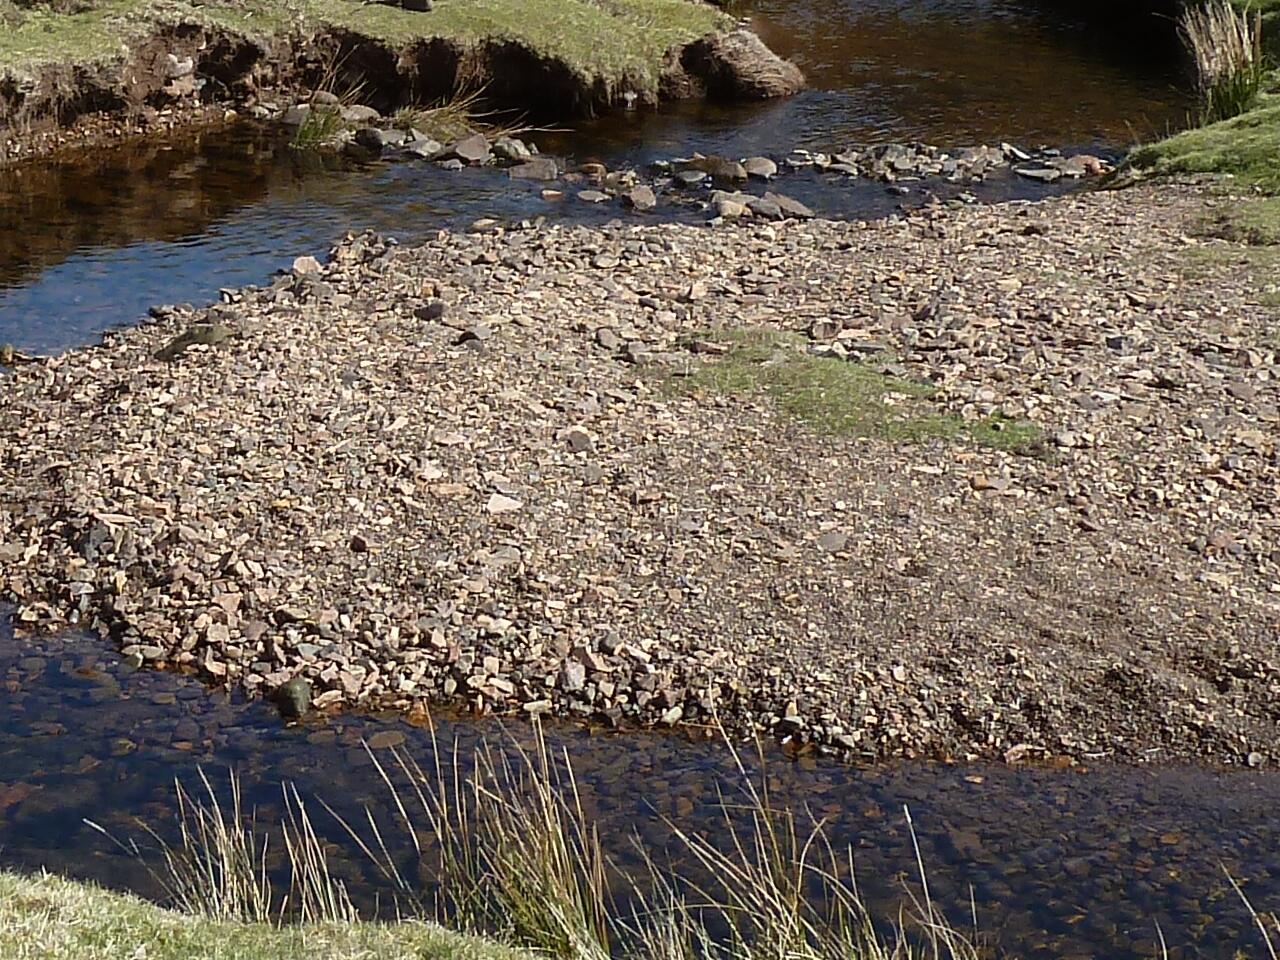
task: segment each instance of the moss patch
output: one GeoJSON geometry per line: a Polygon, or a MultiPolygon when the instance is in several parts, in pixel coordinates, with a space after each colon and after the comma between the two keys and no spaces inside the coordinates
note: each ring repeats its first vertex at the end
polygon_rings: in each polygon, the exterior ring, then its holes
{"type": "Polygon", "coordinates": [[[135,957],[156,960],[344,960],[376,957],[380,960],[529,960],[529,956],[480,938],[457,935],[433,924],[413,922],[306,925],[282,927],[206,920],[165,910],[134,897],[107,892],[92,886],[48,876],[24,877],[0,872],[0,955],[9,960],[115,960],[135,957]]]}
{"type": "Polygon", "coordinates": [[[827,435],[873,437],[893,442],[916,443],[936,439],[969,441],[983,446],[1023,453],[1038,453],[1042,445],[1040,429],[1034,425],[995,417],[974,423],[938,409],[930,402],[935,387],[884,373],[883,364],[870,361],[856,362],[810,354],[802,336],[764,329],[719,331],[702,338],[728,344],[728,352],[718,359],[701,365],[686,377],[668,379],[671,390],[695,394],[740,395],[765,392],[783,413],[827,435]]]}

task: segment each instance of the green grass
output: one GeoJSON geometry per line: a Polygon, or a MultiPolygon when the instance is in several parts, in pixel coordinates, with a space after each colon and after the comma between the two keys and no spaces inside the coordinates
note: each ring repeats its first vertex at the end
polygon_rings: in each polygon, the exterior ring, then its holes
{"type": "Polygon", "coordinates": [[[123,895],[52,876],[23,876],[0,872],[0,955],[7,960],[216,960],[438,960],[528,960],[528,956],[484,939],[452,933],[434,924],[415,922],[390,923],[316,924],[285,926],[211,920],[166,910],[132,896],[123,895]]]}
{"type": "Polygon", "coordinates": [[[467,46],[490,40],[519,42],[539,55],[562,62],[580,76],[615,83],[625,77],[638,84],[655,84],[662,56],[669,47],[690,41],[726,22],[713,6],[691,0],[445,0],[427,15],[358,0],[219,0],[203,5],[181,0],[99,0],[92,10],[74,15],[24,10],[21,24],[0,34],[0,73],[22,75],[50,65],[102,63],[118,55],[126,41],[144,36],[157,25],[190,22],[220,26],[250,37],[263,38],[297,28],[305,33],[330,25],[397,46],[440,37],[467,46]]]}
{"type": "Polygon", "coordinates": [[[1268,193],[1280,193],[1280,93],[1275,92],[1280,77],[1273,73],[1267,80],[1267,91],[1259,96],[1253,109],[1233,118],[1182,132],[1162,141],[1139,148],[1129,157],[1129,166],[1144,173],[1162,175],[1206,173],[1230,175],[1237,186],[1260,189],[1268,193]]]}
{"type": "Polygon", "coordinates": [[[856,362],[810,354],[801,336],[763,329],[716,332],[708,338],[729,344],[728,354],[694,368],[687,376],[669,378],[672,390],[733,396],[765,392],[783,413],[826,435],[872,437],[895,442],[918,443],[936,439],[968,441],[986,447],[1029,453],[1039,451],[1042,431],[1034,425],[995,417],[973,422],[937,409],[931,401],[935,387],[882,373],[883,362],[856,362]]]}

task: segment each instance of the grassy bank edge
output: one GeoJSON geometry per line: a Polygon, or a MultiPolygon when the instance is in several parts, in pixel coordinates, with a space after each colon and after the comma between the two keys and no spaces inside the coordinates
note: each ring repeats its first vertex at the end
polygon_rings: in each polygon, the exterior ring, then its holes
{"type": "Polygon", "coordinates": [[[373,956],[383,960],[528,960],[530,955],[479,937],[456,934],[434,924],[415,921],[392,923],[316,924],[275,927],[270,925],[211,920],[170,911],[136,897],[47,874],[25,875],[0,871],[0,955],[9,960],[113,960],[136,957],[157,960],[334,960],[373,956]]]}
{"type": "Polygon", "coordinates": [[[1280,194],[1280,74],[1273,73],[1268,79],[1267,88],[1253,108],[1236,117],[1205,126],[1189,129],[1162,140],[1136,148],[1127,160],[1127,173],[1135,177],[1164,176],[1191,174],[1214,174],[1231,178],[1231,186],[1238,190],[1259,190],[1268,194],[1280,194]]]}
{"type": "Polygon", "coordinates": [[[158,29],[183,24],[217,27],[259,42],[286,35],[306,35],[327,27],[345,30],[395,47],[441,39],[468,48],[486,42],[515,42],[540,56],[560,63],[582,78],[610,83],[625,78],[634,83],[656,85],[663,54],[673,46],[682,45],[725,25],[728,19],[714,7],[699,0],[612,0],[604,5],[585,0],[450,0],[426,14],[359,0],[223,0],[202,4],[179,0],[102,0],[81,13],[59,13],[43,8],[10,12],[11,23],[0,34],[0,76],[31,79],[50,67],[71,70],[106,65],[123,57],[129,44],[155,34],[158,29]]]}

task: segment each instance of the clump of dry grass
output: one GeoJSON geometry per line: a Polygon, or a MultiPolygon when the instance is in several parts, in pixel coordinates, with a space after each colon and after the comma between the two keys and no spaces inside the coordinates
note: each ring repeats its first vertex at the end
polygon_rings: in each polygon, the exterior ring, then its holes
{"type": "Polygon", "coordinates": [[[276,924],[285,914],[307,923],[352,923],[360,918],[343,884],[330,874],[325,848],[296,789],[284,785],[284,819],[280,829],[289,867],[289,887],[279,897],[267,872],[268,841],[267,834],[258,829],[253,814],[244,810],[239,782],[235,775],[229,775],[229,802],[224,804],[203,770],[198,771],[204,796],[194,796],[179,782],[175,783],[179,837],[175,843],[167,842],[151,825],[141,824],[160,851],[160,866],[156,868],[135,841],[122,842],[92,820],[85,823],[140,860],[165,894],[169,905],[183,913],[219,921],[276,924]]]}
{"type": "Polygon", "coordinates": [[[523,122],[522,118],[509,113],[490,110],[485,107],[485,88],[481,87],[461,90],[438,102],[427,106],[406,106],[396,111],[391,118],[393,127],[406,130],[413,129],[442,142],[456,141],[477,132],[483,133],[491,140],[522,135],[534,129],[523,122]]]}
{"type": "Polygon", "coordinates": [[[1189,6],[1180,17],[1179,30],[1192,61],[1199,104],[1198,122],[1207,124],[1234,117],[1247,110],[1256,101],[1265,73],[1263,56],[1260,13],[1239,9],[1226,0],[1210,0],[1201,6],[1189,6]]]}
{"type": "Polygon", "coordinates": [[[635,841],[645,868],[639,876],[624,874],[610,863],[583,805],[569,759],[551,755],[539,729],[531,747],[518,747],[511,754],[480,747],[466,776],[459,770],[457,752],[435,750],[436,765],[426,771],[397,750],[388,764],[370,755],[391,796],[396,818],[413,841],[418,858],[436,878],[429,895],[417,890],[387,849],[382,828],[371,814],[361,829],[339,818],[353,839],[403,895],[438,918],[562,960],[604,960],[617,955],[655,960],[882,960],[919,957],[931,960],[970,960],[978,955],[970,939],[950,927],[936,910],[923,883],[924,895],[886,936],[877,930],[858,892],[849,851],[838,852],[827,842],[822,822],[803,830],[795,813],[775,807],[763,781],[757,786],[735,752],[741,782],[737,792],[721,796],[721,843],[667,819],[674,841],[711,880],[695,884],[635,841]],[[437,758],[453,756],[450,767],[437,758]]]}

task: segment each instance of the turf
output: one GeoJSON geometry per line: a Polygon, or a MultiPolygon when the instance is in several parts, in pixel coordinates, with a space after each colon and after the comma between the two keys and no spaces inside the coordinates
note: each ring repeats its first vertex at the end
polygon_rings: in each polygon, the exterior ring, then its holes
{"type": "Polygon", "coordinates": [[[529,960],[529,956],[480,938],[458,935],[433,924],[414,922],[275,926],[206,920],[165,910],[135,897],[108,892],[92,886],[46,875],[27,877],[0,872],[0,956],[7,960],[235,960],[355,960],[362,957],[383,960],[529,960]]]}
{"type": "Polygon", "coordinates": [[[1232,119],[1185,131],[1162,141],[1139,148],[1129,158],[1130,165],[1137,170],[1158,175],[1209,173],[1231,176],[1237,186],[1255,188],[1268,193],[1280,193],[1280,92],[1275,92],[1280,79],[1273,75],[1269,82],[1269,92],[1263,94],[1254,108],[1232,119]]]}
{"type": "Polygon", "coordinates": [[[119,55],[127,42],[147,35],[158,26],[182,22],[212,24],[257,39],[296,30],[306,33],[330,25],[394,45],[443,38],[463,46],[489,41],[514,41],[543,57],[563,63],[579,76],[615,83],[624,77],[637,84],[656,84],[663,53],[672,46],[688,42],[724,24],[726,18],[712,6],[692,0],[440,0],[429,14],[358,0],[246,0],[191,3],[186,0],[95,0],[91,8],[78,13],[59,13],[43,8],[9,10],[10,28],[0,33],[0,73],[20,77],[53,65],[76,66],[106,63],[119,55]]]}

